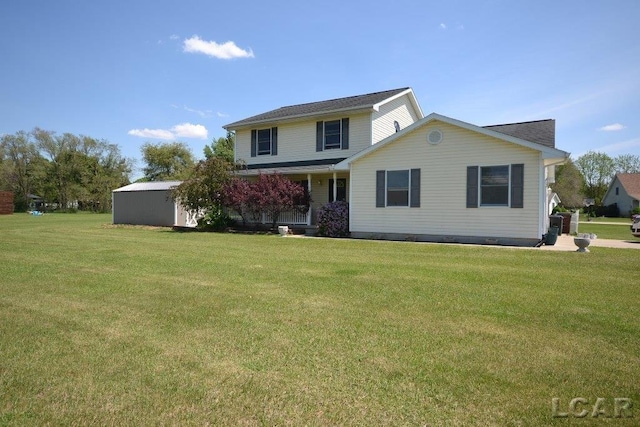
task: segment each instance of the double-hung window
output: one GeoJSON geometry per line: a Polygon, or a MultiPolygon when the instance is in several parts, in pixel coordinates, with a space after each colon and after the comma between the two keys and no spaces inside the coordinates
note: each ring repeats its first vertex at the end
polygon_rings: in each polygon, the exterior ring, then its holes
{"type": "Polygon", "coordinates": [[[420,169],[412,169],[408,170],[381,170],[376,172],[376,207],[420,207],[420,169]]]}
{"type": "Polygon", "coordinates": [[[386,206],[409,206],[409,170],[399,170],[397,171],[387,171],[386,200],[386,206]]]}
{"type": "Polygon", "coordinates": [[[489,166],[480,168],[480,206],[509,206],[509,168],[508,164],[503,166],[489,166]]]}
{"type": "Polygon", "coordinates": [[[251,131],[251,157],[266,155],[277,155],[277,127],[261,129],[251,131]]]}
{"type": "Polygon", "coordinates": [[[510,164],[512,165],[471,166],[467,167],[467,201],[466,205],[468,208],[487,207],[500,207],[523,208],[524,202],[524,164],[510,164]]]}
{"type": "Polygon", "coordinates": [[[344,118],[342,119],[323,121],[318,121],[316,129],[316,151],[320,151],[337,149],[341,149],[345,150],[349,148],[349,118],[344,118]]]}

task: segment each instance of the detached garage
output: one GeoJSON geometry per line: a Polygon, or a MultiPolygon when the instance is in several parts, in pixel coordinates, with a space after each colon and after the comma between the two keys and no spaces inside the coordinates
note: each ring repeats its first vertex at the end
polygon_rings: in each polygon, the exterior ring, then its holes
{"type": "Polygon", "coordinates": [[[135,183],[113,190],[112,194],[113,208],[113,224],[147,225],[156,226],[195,226],[195,222],[191,220],[191,216],[177,203],[171,198],[171,189],[179,185],[182,181],[163,181],[161,182],[147,182],[135,183]]]}

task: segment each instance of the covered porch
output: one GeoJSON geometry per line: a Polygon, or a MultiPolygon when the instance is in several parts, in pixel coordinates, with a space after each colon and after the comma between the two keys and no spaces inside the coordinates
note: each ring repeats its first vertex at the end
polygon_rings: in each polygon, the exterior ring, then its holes
{"type": "MultiPolygon", "coordinates": [[[[243,170],[238,175],[251,179],[261,175],[277,173],[303,186],[308,192],[312,199],[309,211],[305,214],[295,211],[290,211],[281,213],[276,224],[282,225],[301,226],[315,226],[317,222],[317,211],[326,204],[333,201],[349,201],[349,171],[335,171],[331,166],[308,166],[306,167],[270,168],[243,170]]],[[[272,223],[270,216],[263,213],[260,223],[267,224],[272,223]]],[[[230,214],[235,219],[242,219],[236,214],[230,214]]]]}

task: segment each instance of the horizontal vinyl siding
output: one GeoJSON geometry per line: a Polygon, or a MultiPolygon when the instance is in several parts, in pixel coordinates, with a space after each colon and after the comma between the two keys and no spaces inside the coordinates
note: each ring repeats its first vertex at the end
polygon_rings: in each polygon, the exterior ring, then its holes
{"type": "Polygon", "coordinates": [[[409,99],[408,94],[401,97],[381,106],[379,110],[373,113],[372,128],[372,145],[395,133],[394,121],[397,121],[402,129],[407,127],[419,119],[409,99]]]}
{"type": "Polygon", "coordinates": [[[408,134],[387,146],[355,162],[351,171],[352,188],[358,188],[351,196],[351,232],[420,234],[524,238],[539,238],[538,223],[539,201],[539,152],[439,122],[433,122],[408,134]],[[466,176],[467,166],[509,165],[524,162],[524,208],[492,207],[466,208],[466,176]],[[421,208],[393,207],[375,208],[376,170],[397,170],[421,168],[421,208]],[[435,127],[444,133],[443,141],[435,146],[427,143],[427,133],[435,127]]]}
{"type": "Polygon", "coordinates": [[[371,139],[371,114],[361,114],[356,116],[347,116],[323,117],[324,122],[349,117],[349,149],[345,150],[337,149],[325,150],[320,152],[316,151],[316,119],[277,125],[273,124],[262,126],[255,129],[260,129],[278,126],[278,155],[266,155],[251,157],[251,130],[237,130],[236,137],[236,158],[246,161],[247,165],[252,165],[269,163],[340,158],[346,158],[369,146],[371,139]]]}

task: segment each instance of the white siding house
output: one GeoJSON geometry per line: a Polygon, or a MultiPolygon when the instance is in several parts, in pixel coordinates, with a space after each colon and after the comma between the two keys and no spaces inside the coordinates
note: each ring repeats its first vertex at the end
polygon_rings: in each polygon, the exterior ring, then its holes
{"type": "Polygon", "coordinates": [[[555,121],[547,120],[480,127],[433,113],[424,117],[411,88],[390,91],[282,108],[227,125],[227,130],[236,132],[236,158],[247,162],[246,176],[277,172],[307,185],[313,199],[312,212],[305,221],[306,225],[314,224],[314,211],[327,202],[342,199],[349,202],[351,235],[355,237],[533,245],[546,233],[548,222],[547,180],[552,178],[555,165],[565,162],[569,154],[555,148],[555,121]]]}
{"type": "Polygon", "coordinates": [[[545,166],[565,161],[566,153],[552,148],[534,144],[435,114],[431,114],[410,127],[337,165],[337,169],[350,169],[350,231],[354,237],[378,237],[405,239],[471,242],[492,242],[514,244],[531,244],[537,242],[545,231],[548,208],[546,200],[545,166]],[[396,171],[408,177],[408,184],[401,189],[404,198],[398,203],[394,203],[390,172],[396,171]],[[377,175],[383,173],[386,185],[380,190],[377,175]],[[429,137],[433,131],[442,139],[429,141],[429,137]],[[471,206],[468,191],[476,192],[474,200],[471,206]],[[410,201],[413,197],[418,202],[412,207],[410,201]],[[469,179],[476,183],[469,189],[469,179]]]}

